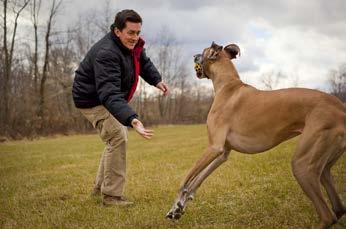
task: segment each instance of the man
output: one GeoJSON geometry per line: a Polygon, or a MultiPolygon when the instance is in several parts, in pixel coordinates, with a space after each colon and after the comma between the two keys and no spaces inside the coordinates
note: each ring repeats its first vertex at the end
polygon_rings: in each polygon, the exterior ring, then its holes
{"type": "Polygon", "coordinates": [[[100,161],[93,194],[102,194],[103,198],[103,204],[107,206],[112,205],[128,205],[132,203],[123,196],[125,182],[126,168],[127,126],[132,126],[136,132],[145,138],[150,139],[153,135],[153,131],[145,128],[139,119],[137,115],[128,104],[132,97],[136,89],[139,75],[149,84],[155,86],[159,89],[166,95],[169,93],[169,87],[163,82],[159,73],[151,61],[146,55],[144,48],[144,40],[139,37],[141,30],[142,20],[139,14],[132,10],[123,10],[116,14],[114,22],[111,26],[111,31],[106,35],[91,48],[76,71],[73,86],[73,97],[75,105],[97,130],[102,140],[106,145],[100,161]]]}

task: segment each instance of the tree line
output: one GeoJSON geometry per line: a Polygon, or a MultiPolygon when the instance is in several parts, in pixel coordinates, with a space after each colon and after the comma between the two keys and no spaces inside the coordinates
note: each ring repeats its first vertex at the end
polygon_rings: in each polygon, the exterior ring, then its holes
{"type": "MultiPolygon", "coordinates": [[[[0,135],[10,139],[33,138],[45,135],[83,133],[93,131],[91,126],[74,106],[71,91],[75,69],[93,43],[107,33],[115,12],[111,12],[110,1],[106,0],[101,10],[93,9],[85,15],[81,15],[77,21],[72,23],[66,28],[58,28],[56,24],[58,15],[64,11],[64,0],[53,0],[46,2],[39,0],[0,0],[1,6],[0,62],[0,135]]],[[[147,51],[163,77],[170,87],[172,92],[168,97],[164,97],[141,80],[131,105],[146,125],[171,124],[188,124],[205,122],[209,110],[213,99],[213,90],[193,82],[187,66],[180,44],[168,30],[162,28],[147,45],[147,51]]],[[[330,73],[332,93],[346,101],[345,90],[346,69],[343,67],[330,73]]],[[[266,76],[265,84],[270,90],[273,85],[272,76],[266,76]]]]}
{"type": "MultiPolygon", "coordinates": [[[[53,134],[66,134],[87,132],[93,129],[74,106],[71,91],[75,69],[93,43],[109,31],[109,26],[114,16],[110,11],[109,1],[106,1],[101,13],[95,10],[83,15],[72,25],[62,31],[55,27],[57,18],[63,9],[63,0],[52,0],[44,9],[42,0],[1,0],[2,6],[2,22],[0,66],[0,83],[1,87],[0,104],[0,136],[5,136],[12,139],[29,138],[53,134]],[[23,26],[19,31],[19,22],[24,20],[28,24],[23,32],[23,26]],[[47,16],[43,11],[49,12],[47,16]],[[23,36],[29,36],[26,40],[23,36]]],[[[155,35],[156,40],[151,41],[147,51],[165,80],[173,91],[168,97],[164,97],[141,80],[134,98],[131,102],[133,109],[137,111],[143,122],[147,125],[187,123],[204,123],[211,104],[213,95],[211,89],[201,87],[190,83],[188,70],[179,44],[168,30],[163,29],[155,35]]]]}

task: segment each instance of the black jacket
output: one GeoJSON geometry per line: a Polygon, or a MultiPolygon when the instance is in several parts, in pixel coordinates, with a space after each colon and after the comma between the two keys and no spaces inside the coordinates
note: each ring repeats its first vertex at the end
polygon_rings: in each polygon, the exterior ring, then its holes
{"type": "MultiPolygon", "coordinates": [[[[134,64],[131,50],[127,49],[113,32],[109,32],[102,39],[92,46],[76,71],[72,91],[74,103],[77,108],[89,108],[103,104],[111,114],[121,123],[127,126],[131,126],[132,119],[138,117],[128,104],[127,101],[130,89],[135,80],[134,64]]],[[[162,80],[158,71],[146,54],[144,48],[140,58],[140,75],[148,84],[155,86],[162,80]]]]}

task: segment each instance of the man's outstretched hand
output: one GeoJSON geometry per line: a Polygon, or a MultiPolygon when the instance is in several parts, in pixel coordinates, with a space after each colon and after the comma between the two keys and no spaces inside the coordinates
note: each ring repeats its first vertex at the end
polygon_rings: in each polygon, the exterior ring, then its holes
{"type": "Polygon", "coordinates": [[[136,131],[139,134],[143,137],[147,139],[152,139],[150,138],[154,135],[154,131],[152,130],[146,129],[143,125],[139,120],[135,118],[135,119],[132,120],[131,123],[133,127],[136,131]]]}
{"type": "Polygon", "coordinates": [[[168,95],[170,91],[168,85],[165,84],[167,83],[165,83],[161,81],[162,82],[159,82],[156,86],[157,88],[163,92],[164,96],[167,96],[168,95]]]}

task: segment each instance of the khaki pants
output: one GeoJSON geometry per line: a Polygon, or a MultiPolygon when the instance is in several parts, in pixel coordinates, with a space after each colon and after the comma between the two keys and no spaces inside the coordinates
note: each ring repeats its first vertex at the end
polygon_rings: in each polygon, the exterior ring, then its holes
{"type": "Polygon", "coordinates": [[[112,116],[104,106],[96,106],[96,107],[85,109],[79,109],[83,115],[87,118],[98,131],[100,137],[105,144],[105,148],[100,161],[95,184],[95,188],[100,188],[102,193],[111,196],[122,196],[124,191],[126,172],[126,163],[127,133],[127,128],[112,116]]]}

